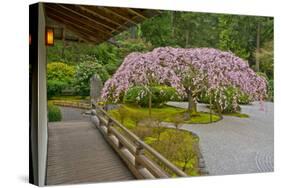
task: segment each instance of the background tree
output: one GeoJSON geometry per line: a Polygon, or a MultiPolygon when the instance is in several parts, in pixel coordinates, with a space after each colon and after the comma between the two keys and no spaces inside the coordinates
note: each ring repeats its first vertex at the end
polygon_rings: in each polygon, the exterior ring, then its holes
{"type": "MultiPolygon", "coordinates": [[[[265,51],[271,51],[273,55],[273,48],[266,44],[273,40],[273,18],[257,16],[231,15],[189,12],[171,11],[164,11],[159,15],[151,18],[112,38],[113,42],[107,42],[97,45],[86,43],[77,43],[66,41],[57,41],[54,46],[48,48],[48,62],[62,62],[71,65],[79,65],[82,61],[83,57],[88,56],[93,59],[98,64],[102,65],[109,75],[113,75],[120,65],[125,57],[132,52],[146,52],[161,46],[168,46],[188,48],[208,47],[217,48],[226,51],[230,51],[247,61],[251,67],[260,72],[266,73],[268,77],[273,79],[273,67],[268,63],[263,63],[264,59],[256,55],[265,51]]],[[[56,82],[57,88],[62,84],[56,82]]]]}
{"type": "Polygon", "coordinates": [[[48,64],[47,65],[47,94],[48,98],[50,98],[54,96],[59,95],[62,93],[62,90],[72,86],[73,81],[73,77],[75,74],[75,70],[74,66],[68,65],[64,63],[58,62],[53,62],[48,64]]]}
{"type": "Polygon", "coordinates": [[[272,80],[274,76],[273,74],[274,72],[274,62],[273,45],[273,41],[267,41],[269,42],[264,43],[260,50],[254,53],[254,55],[257,59],[258,56],[260,63],[260,71],[266,74],[270,81],[271,80],[272,80]]]}
{"type": "Polygon", "coordinates": [[[102,81],[105,82],[109,77],[108,73],[107,72],[104,67],[100,64],[98,62],[95,58],[93,58],[86,56],[81,59],[81,63],[76,66],[76,71],[74,83],[76,91],[82,96],[89,96],[90,92],[90,81],[91,77],[95,74],[99,75],[102,81]]]}

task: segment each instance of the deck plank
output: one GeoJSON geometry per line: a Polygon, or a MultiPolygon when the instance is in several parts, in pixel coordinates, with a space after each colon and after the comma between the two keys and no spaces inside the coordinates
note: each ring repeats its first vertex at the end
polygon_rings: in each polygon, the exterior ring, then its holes
{"type": "Polygon", "coordinates": [[[119,157],[104,139],[98,129],[93,126],[90,121],[84,120],[82,121],[74,121],[50,123],[48,125],[49,134],[48,145],[47,174],[46,181],[47,185],[66,184],[79,183],[100,182],[132,180],[134,177],[119,157]]]}

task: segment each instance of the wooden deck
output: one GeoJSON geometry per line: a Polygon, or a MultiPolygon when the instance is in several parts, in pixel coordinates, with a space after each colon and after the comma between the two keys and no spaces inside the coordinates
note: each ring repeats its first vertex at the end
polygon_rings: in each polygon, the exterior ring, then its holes
{"type": "Polygon", "coordinates": [[[47,174],[46,181],[47,185],[79,183],[113,181],[122,181],[135,179],[129,170],[118,156],[108,144],[102,136],[98,129],[87,120],[80,121],[75,121],[52,123],[48,124],[49,135],[48,144],[47,174]]]}

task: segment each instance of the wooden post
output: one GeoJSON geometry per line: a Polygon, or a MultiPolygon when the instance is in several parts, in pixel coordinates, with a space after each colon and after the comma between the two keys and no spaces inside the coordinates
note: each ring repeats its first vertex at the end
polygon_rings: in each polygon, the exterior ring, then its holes
{"type": "Polygon", "coordinates": [[[122,149],[124,146],[121,142],[119,138],[118,140],[118,149],[122,149]]]}
{"type": "Polygon", "coordinates": [[[106,124],[107,130],[107,134],[108,136],[112,135],[111,128],[111,127],[113,123],[114,122],[110,119],[109,118],[107,125],[106,124]]]}
{"type": "Polygon", "coordinates": [[[139,163],[140,159],[139,157],[142,155],[143,155],[143,151],[144,151],[143,147],[137,142],[136,141],[136,145],[135,160],[135,166],[137,169],[141,167],[141,164],[139,163]]]}

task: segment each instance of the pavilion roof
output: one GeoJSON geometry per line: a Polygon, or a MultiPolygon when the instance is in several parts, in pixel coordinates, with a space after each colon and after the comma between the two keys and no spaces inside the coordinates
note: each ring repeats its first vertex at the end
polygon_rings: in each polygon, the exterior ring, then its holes
{"type": "Polygon", "coordinates": [[[105,41],[110,41],[112,37],[145,20],[156,15],[162,13],[158,10],[146,9],[126,8],[112,7],[102,6],[88,5],[68,4],[48,3],[44,3],[44,7],[47,18],[47,26],[55,28],[55,38],[76,41],[81,41],[90,42],[96,44],[101,43],[105,41]]]}

